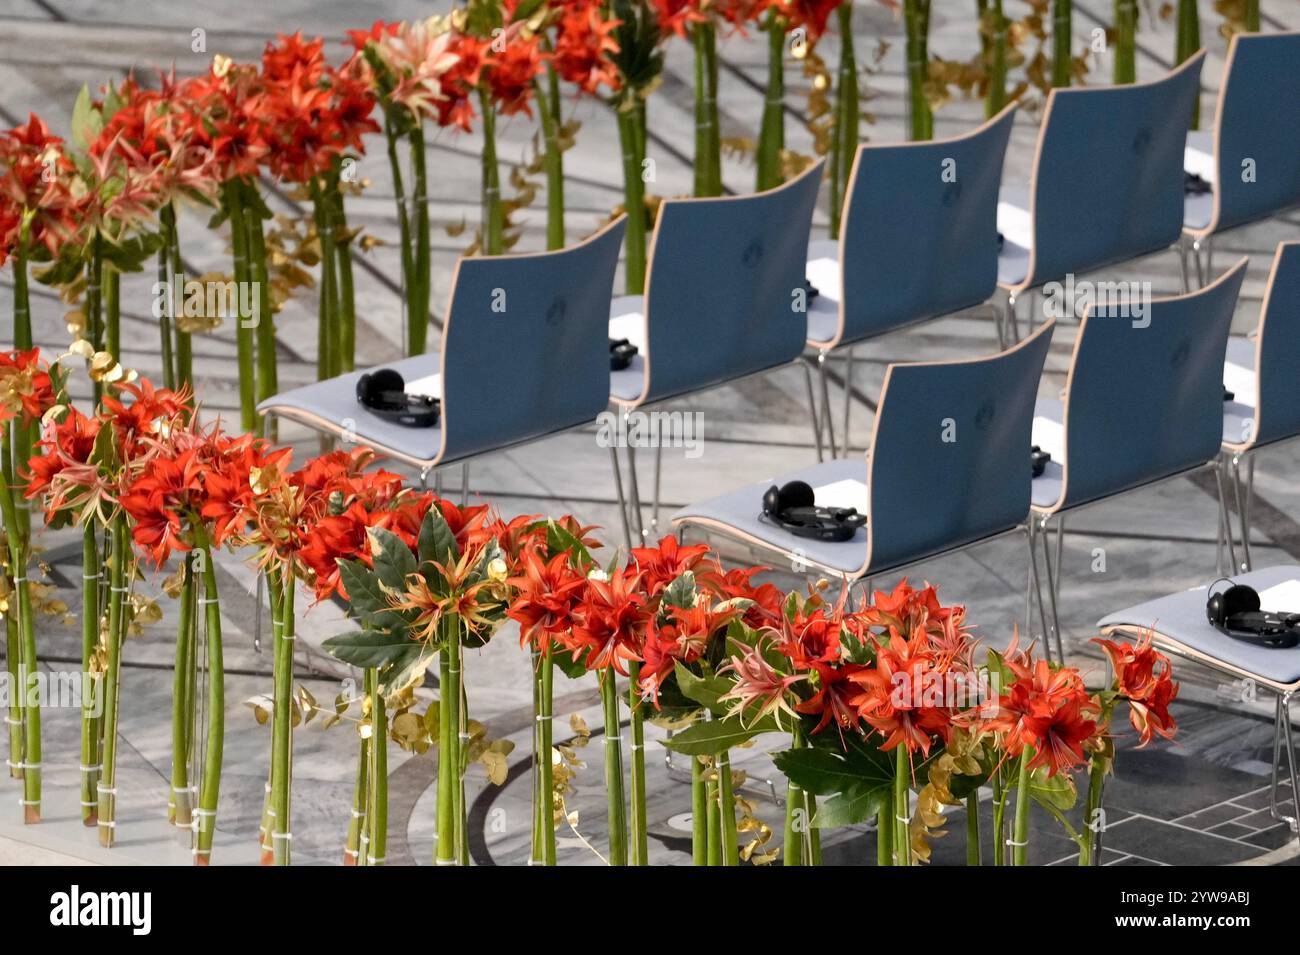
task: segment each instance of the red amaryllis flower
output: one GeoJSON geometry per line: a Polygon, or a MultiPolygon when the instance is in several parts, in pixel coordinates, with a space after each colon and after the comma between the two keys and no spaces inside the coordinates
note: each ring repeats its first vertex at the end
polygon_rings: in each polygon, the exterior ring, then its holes
{"type": "Polygon", "coordinates": [[[38,421],[55,402],[52,380],[46,365],[41,361],[38,348],[27,351],[14,351],[0,352],[0,425],[21,415],[28,424],[38,421]]]}
{"type": "Polygon", "coordinates": [[[647,623],[645,636],[639,652],[644,662],[641,669],[641,691],[642,695],[653,699],[657,708],[660,688],[673,671],[677,660],[687,665],[700,659],[712,637],[727,627],[730,621],[740,616],[740,609],[722,604],[712,608],[702,594],[696,605],[688,608],[672,606],[663,607],[660,614],[652,616],[647,623]]]}
{"type": "Polygon", "coordinates": [[[772,583],[754,585],[752,577],[768,569],[763,567],[733,569],[725,573],[716,583],[720,596],[729,599],[743,599],[751,602],[744,612],[742,618],[746,625],[754,629],[776,626],[781,618],[785,595],[772,583]]]}
{"type": "Polygon", "coordinates": [[[642,642],[646,623],[646,597],[641,588],[641,575],[627,568],[619,568],[606,580],[589,576],[582,601],[575,613],[577,621],[570,635],[574,657],[587,650],[586,664],[589,671],[613,667],[619,674],[626,675],[623,663],[639,658],[638,649],[642,642]]]}
{"type": "Polygon", "coordinates": [[[87,416],[70,406],[60,422],[47,424],[40,446],[43,452],[32,457],[28,463],[29,482],[24,495],[29,499],[45,496],[46,521],[50,522],[67,509],[88,503],[83,493],[97,484],[97,470],[89,465],[101,424],[100,419],[87,416]]]}
{"type": "Polygon", "coordinates": [[[573,84],[589,95],[596,95],[602,83],[612,91],[617,91],[620,81],[618,71],[610,57],[619,51],[619,46],[612,35],[619,25],[618,20],[606,20],[602,14],[601,4],[595,0],[577,0],[565,4],[556,27],[555,42],[551,60],[554,68],[561,78],[573,84]]]}
{"type": "Polygon", "coordinates": [[[675,34],[680,37],[685,37],[690,24],[702,21],[707,18],[699,11],[699,0],[652,0],[662,35],[675,34]]]}
{"type": "Polygon", "coordinates": [[[744,726],[746,714],[754,721],[770,714],[786,714],[793,720],[798,718],[786,696],[793,685],[808,678],[806,674],[785,675],[781,673],[766,660],[761,639],[738,656],[732,658],[717,672],[734,674],[735,683],[732,689],[720,697],[720,701],[732,702],[736,704],[732,712],[744,726]]]}
{"type": "Polygon", "coordinates": [[[297,556],[311,573],[317,599],[322,600],[337,592],[346,599],[347,595],[340,579],[339,560],[369,560],[368,532],[375,519],[359,502],[353,502],[342,514],[324,516],[315,522],[314,531],[297,552],[297,556]]]}
{"type": "Polygon", "coordinates": [[[522,31],[508,28],[502,45],[489,45],[485,52],[485,75],[497,112],[506,116],[522,113],[532,116],[530,105],[533,80],[544,69],[545,57],[541,49],[539,36],[526,36],[522,31]]]}
{"type": "Polygon", "coordinates": [[[669,535],[662,538],[656,547],[632,548],[631,557],[642,577],[648,594],[654,595],[687,571],[695,571],[708,559],[708,546],[703,544],[681,547],[674,536],[669,535]]]}
{"type": "Polygon", "coordinates": [[[517,591],[506,615],[520,624],[521,645],[530,642],[540,650],[544,650],[557,637],[573,627],[573,611],[582,597],[587,584],[586,578],[573,568],[567,552],[561,552],[547,560],[536,545],[523,550],[520,561],[522,574],[508,578],[506,583],[517,591]]]}
{"type": "Polygon", "coordinates": [[[826,607],[820,607],[808,615],[801,608],[791,620],[782,614],[776,643],[778,650],[789,658],[795,667],[801,669],[815,668],[819,665],[833,664],[841,659],[843,651],[841,642],[842,626],[842,617],[833,610],[828,613],[826,607]]]}
{"type": "Polygon", "coordinates": [[[887,752],[902,744],[910,753],[920,752],[927,756],[937,737],[946,742],[950,735],[953,716],[952,702],[947,697],[946,675],[949,670],[948,661],[928,648],[922,632],[909,641],[896,636],[877,649],[875,665],[858,672],[852,678],[864,691],[851,700],[861,717],[886,738],[880,749],[887,752]]]}
{"type": "Polygon", "coordinates": [[[1098,638],[1093,641],[1101,646],[1109,659],[1115,678],[1116,691],[1130,703],[1130,721],[1140,736],[1140,746],[1145,746],[1156,735],[1168,739],[1173,737],[1178,727],[1168,711],[1169,705],[1177,695],[1179,687],[1172,679],[1172,669],[1168,657],[1152,648],[1150,633],[1144,633],[1136,645],[1098,638]]]}
{"type": "Polygon", "coordinates": [[[175,458],[159,455],[152,460],[147,470],[135,478],[127,487],[120,500],[121,506],[133,520],[132,534],[136,545],[143,549],[156,565],[162,565],[173,551],[190,550],[190,542],[185,538],[184,503],[191,494],[202,491],[201,469],[195,448],[175,458]]]}
{"type": "Polygon", "coordinates": [[[815,41],[825,32],[830,14],[845,0],[776,0],[775,7],[793,28],[804,27],[810,40],[815,41]]]}
{"type": "Polygon", "coordinates": [[[847,729],[855,729],[859,723],[858,709],[852,701],[860,695],[860,688],[853,678],[865,668],[856,664],[833,666],[815,662],[810,668],[816,675],[816,692],[814,696],[794,708],[801,714],[820,715],[820,720],[812,732],[817,733],[833,722],[841,734],[847,729]]]}
{"type": "Polygon", "coordinates": [[[28,122],[0,135],[0,265],[19,248],[23,218],[28,218],[29,248],[43,247],[51,256],[76,231],[72,211],[74,204],[70,188],[75,168],[63,149],[62,140],[52,135],[39,117],[31,113],[28,122]]]}
{"type": "Polygon", "coordinates": [[[1015,662],[1008,656],[1006,661],[1018,678],[998,700],[998,714],[984,724],[986,729],[1003,733],[1007,754],[1012,757],[1019,756],[1027,745],[1036,750],[1030,768],[1047,767],[1049,776],[1084,762],[1083,744],[1096,733],[1097,706],[1087,693],[1077,671],[1066,669],[1053,670],[1043,659],[1033,665],[1015,662]]]}

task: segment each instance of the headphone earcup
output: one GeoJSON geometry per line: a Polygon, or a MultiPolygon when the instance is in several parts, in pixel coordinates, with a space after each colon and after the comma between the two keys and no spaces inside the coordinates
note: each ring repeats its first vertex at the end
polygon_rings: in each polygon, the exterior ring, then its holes
{"type": "Polygon", "coordinates": [[[815,497],[813,489],[807,482],[797,480],[788,482],[779,489],[778,496],[778,511],[802,507],[814,507],[815,497]]]}
{"type": "Polygon", "coordinates": [[[780,491],[776,485],[771,485],[768,490],[764,493],[762,503],[763,513],[768,516],[775,518],[779,515],[781,509],[780,504],[780,491]]]}
{"type": "Polygon", "coordinates": [[[1237,614],[1243,613],[1258,612],[1262,606],[1258,592],[1255,589],[1243,584],[1236,584],[1223,591],[1222,598],[1223,616],[1225,620],[1237,614]]]}

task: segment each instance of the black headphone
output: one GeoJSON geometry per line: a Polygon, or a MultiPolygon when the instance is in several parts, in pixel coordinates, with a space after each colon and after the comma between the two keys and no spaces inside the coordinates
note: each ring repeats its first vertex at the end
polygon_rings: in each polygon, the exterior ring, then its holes
{"type": "Polygon", "coordinates": [[[629,367],[634,356],[638,353],[638,348],[627,339],[611,339],[609,340],[610,356],[610,371],[621,371],[629,367]]]}
{"type": "Polygon", "coordinates": [[[829,508],[815,506],[813,487],[803,481],[791,481],[780,487],[773,485],[763,495],[763,517],[799,537],[831,542],[846,542],[866,523],[866,516],[858,513],[855,508],[829,508]]]}
{"type": "Polygon", "coordinates": [[[1220,578],[1210,585],[1206,608],[1207,618],[1216,629],[1228,636],[1254,645],[1279,649],[1291,648],[1300,643],[1300,613],[1278,614],[1263,612],[1258,591],[1246,585],[1233,583],[1229,578],[1220,578]],[[1214,589],[1222,581],[1231,585],[1219,592],[1214,589]]]}
{"type": "Polygon", "coordinates": [[[356,384],[357,401],[378,416],[403,426],[416,428],[431,427],[438,423],[440,415],[440,399],[429,396],[406,393],[404,380],[401,374],[393,369],[385,368],[361,375],[356,384]]]}

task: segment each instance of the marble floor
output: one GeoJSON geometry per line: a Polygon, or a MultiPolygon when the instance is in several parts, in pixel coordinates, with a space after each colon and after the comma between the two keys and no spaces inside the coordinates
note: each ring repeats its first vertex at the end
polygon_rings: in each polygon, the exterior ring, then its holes
{"type": "MultiPolygon", "coordinates": [[[[193,0],[0,0],[0,123],[18,124],[33,110],[64,134],[78,89],[172,64],[183,74],[204,70],[212,53],[254,59],[271,34],[299,30],[335,38],[374,19],[424,16],[450,7],[446,0],[278,0],[273,4],[233,0],[218,6],[193,0]],[[204,30],[207,53],[192,53],[194,30],[204,30]]],[[[1107,802],[1110,823],[1104,861],[1110,864],[1290,863],[1300,855],[1296,841],[1267,811],[1272,709],[1242,701],[1213,673],[1182,663],[1178,742],[1139,750],[1124,736],[1107,802]]],[[[0,863],[31,864],[63,856],[99,863],[145,864],[189,857],[165,822],[174,616],[164,598],[164,618],[127,646],[124,670],[119,846],[107,854],[76,819],[77,715],[55,709],[46,716],[47,823],[23,828],[14,809],[0,811],[0,863]]],[[[1204,581],[1214,572],[1217,506],[1213,478],[1178,479],[1085,509],[1071,519],[1065,537],[1062,617],[1071,661],[1098,675],[1103,664],[1088,640],[1104,612],[1204,581]]],[[[814,461],[801,373],[791,369],[752,378],[670,405],[705,415],[703,455],[664,454],[661,511],[814,461]]],[[[476,766],[468,779],[473,857],[478,864],[522,863],[528,852],[532,712],[527,660],[511,627],[466,661],[471,712],[496,737],[516,741],[504,786],[490,785],[476,766]]],[[[243,701],[270,690],[270,657],[256,642],[259,615],[253,570],[227,554],[219,564],[228,669],[227,751],[216,861],[253,862],[270,736],[243,701]]],[[[614,548],[622,539],[607,451],[596,444],[594,426],[485,457],[472,466],[468,494],[510,515],[574,513],[614,548]]],[[[314,725],[296,733],[294,849],[300,863],[338,864],[350,805],[356,736],[346,725],[324,732],[314,725]]],[[[1004,645],[1023,617],[1026,565],[1023,540],[1010,538],[918,567],[912,577],[934,580],[946,602],[964,602],[987,644],[1004,645]]],[[[920,326],[859,347],[852,383],[852,443],[865,443],[885,369],[891,361],[969,356],[994,350],[994,331],[985,313],[970,313],[920,326]]],[[[587,99],[565,106],[583,126],[566,161],[570,239],[588,236],[620,201],[616,127],[607,109],[587,99]]],[[[468,240],[442,228],[478,219],[478,143],[474,136],[443,134],[429,142],[437,315],[442,316],[453,263],[468,240]]],[[[657,161],[653,191],[665,197],[689,193],[692,61],[688,47],[674,43],[651,107],[649,154],[657,161]]],[[[1255,564],[1300,563],[1300,450],[1292,444],[1259,456],[1253,544],[1255,564]]],[[[411,757],[392,751],[389,863],[432,861],[435,753],[411,757]]],[[[392,244],[358,257],[359,365],[383,364],[402,354],[398,261],[392,244]]],[[[884,9],[859,0],[855,26],[861,51],[890,43],[871,82],[872,141],[906,138],[902,30],[884,9]]],[[[689,792],[684,773],[652,739],[650,784],[653,860],[671,865],[689,863],[689,792]]],[[[1300,238],[1300,212],[1232,231],[1215,244],[1215,268],[1251,258],[1234,328],[1242,333],[1255,321],[1272,251],[1281,240],[1300,238]]],[[[721,47],[723,134],[753,136],[760,110],[766,53],[756,38],[734,37],[721,47]]],[[[600,747],[591,745],[573,786],[578,831],[560,833],[562,863],[600,864],[604,797],[600,747]]],[[[354,675],[318,650],[321,641],[348,628],[340,607],[327,603],[309,609],[301,620],[297,671],[317,699],[331,698],[354,675]]],[[[238,400],[234,336],[225,328],[196,341],[198,388],[207,416],[230,415],[238,400]]],[[[279,378],[285,388],[315,380],[314,301],[304,296],[277,316],[279,378]]],[[[123,281],[125,363],[150,376],[160,368],[149,307],[151,278],[136,275],[123,281]]],[[[348,208],[353,222],[379,238],[396,238],[391,185],[382,153],[360,163],[370,188],[348,208]]],[[[780,786],[761,744],[738,755],[757,814],[780,833],[780,786]]],[[[967,4],[935,4],[931,51],[966,60],[978,46],[967,4]]],[[[195,208],[180,223],[186,269],[194,275],[224,266],[225,238],[204,228],[207,216],[195,208]]],[[[61,596],[78,608],[79,542],[55,531],[39,541],[61,596]]],[[[1151,281],[1157,295],[1179,290],[1178,262],[1171,252],[1109,269],[1106,279],[1151,281]]],[[[1138,78],[1152,79],[1172,64],[1173,25],[1157,19],[1139,33],[1138,78]]],[[[599,729],[601,717],[593,679],[557,686],[557,714],[599,729]]],[[[52,350],[67,345],[62,304],[42,287],[32,293],[37,342],[52,350]]],[[[1211,0],[1201,2],[1209,55],[1202,84],[1202,115],[1211,116],[1227,44],[1208,26],[1218,22],[1211,0]]],[[[875,858],[872,831],[839,829],[825,839],[827,862],[868,864],[875,858]]],[[[1018,118],[1005,167],[1007,183],[1028,180],[1037,120],[1018,118]]],[[[1071,863],[1072,843],[1045,817],[1036,821],[1031,856],[1043,863],[1071,863]]],[[[51,667],[79,659],[79,630],[42,622],[42,656],[51,667]]],[[[787,120],[791,149],[809,153],[802,76],[790,68],[787,120]]],[[[1044,396],[1061,389],[1076,329],[1066,325],[1055,334],[1042,386],[1044,396]]],[[[936,117],[936,135],[958,134],[981,121],[982,104],[954,99],[936,117]]],[[[503,124],[502,157],[511,164],[524,158],[534,130],[522,117],[503,124]]],[[[934,864],[964,862],[963,821],[957,813],[934,849],[934,864]]],[[[522,209],[520,251],[544,247],[544,207],[522,209]]],[[[1265,1],[1268,29],[1300,29],[1300,3],[1265,1]]],[[[1077,31],[1109,22],[1106,0],[1075,0],[1077,31]]],[[[752,190],[753,166],[728,156],[723,177],[731,193],[752,190]]],[[[286,422],[279,436],[303,457],[316,453],[316,436],[286,422]]],[[[276,213],[302,214],[295,200],[271,186],[267,198],[276,213]]],[[[11,278],[0,272],[0,324],[10,315],[11,278]]],[[[844,369],[837,361],[831,372],[835,403],[841,401],[844,369]]],[[[0,802],[12,807],[17,789],[0,778],[0,802]]],[[[825,196],[816,217],[815,238],[826,234],[825,196]]],[[[458,469],[445,477],[449,489],[460,487],[458,469]]],[[[1023,4],[1007,0],[1008,15],[1023,14],[1023,4]]],[[[642,489],[651,486],[649,462],[643,462],[642,489]]],[[[1096,75],[1107,76],[1110,60],[1102,55],[1096,75]]]]}

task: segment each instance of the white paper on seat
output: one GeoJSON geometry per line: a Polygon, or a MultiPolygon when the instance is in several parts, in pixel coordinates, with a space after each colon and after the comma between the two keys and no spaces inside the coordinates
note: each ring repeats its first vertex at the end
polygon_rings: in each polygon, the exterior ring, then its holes
{"type": "Polygon", "coordinates": [[[1239,365],[1229,363],[1225,364],[1223,379],[1225,388],[1234,394],[1234,401],[1251,408],[1255,407],[1257,396],[1256,377],[1254,367],[1246,368],[1239,365]]]}
{"type": "Polygon", "coordinates": [[[609,322],[609,337],[615,339],[626,339],[640,351],[644,353],[645,343],[645,317],[637,311],[612,317],[609,322]]]}
{"type": "Polygon", "coordinates": [[[442,395],[441,378],[441,373],[435,373],[406,383],[405,390],[407,394],[417,395],[441,399],[442,395]]]}
{"type": "Polygon", "coordinates": [[[1259,592],[1262,611],[1274,613],[1295,613],[1300,612],[1300,580],[1293,579],[1275,585],[1259,592]]]}
{"type": "Polygon", "coordinates": [[[1004,188],[1001,193],[997,207],[997,228],[1007,242],[1029,250],[1033,245],[1033,221],[1029,208],[1029,199],[1027,190],[1023,188],[1004,188]]]}
{"type": "Polygon", "coordinates": [[[854,508],[861,514],[867,514],[868,506],[868,490],[865,482],[849,479],[845,479],[814,488],[814,499],[817,507],[854,508]]]}
{"type": "Polygon", "coordinates": [[[1184,157],[1184,167],[1186,172],[1199,176],[1206,182],[1211,184],[1215,182],[1217,174],[1214,152],[1213,134],[1206,131],[1189,131],[1184,157]]]}
{"type": "Polygon", "coordinates": [[[841,298],[842,284],[840,265],[836,258],[820,257],[808,261],[806,265],[806,273],[807,279],[817,291],[819,295],[832,302],[839,303],[841,298]]]}
{"type": "Polygon", "coordinates": [[[1064,462],[1064,428],[1062,423],[1044,416],[1035,416],[1032,425],[1032,441],[1042,450],[1050,454],[1053,460],[1059,463],[1064,462]]]}

